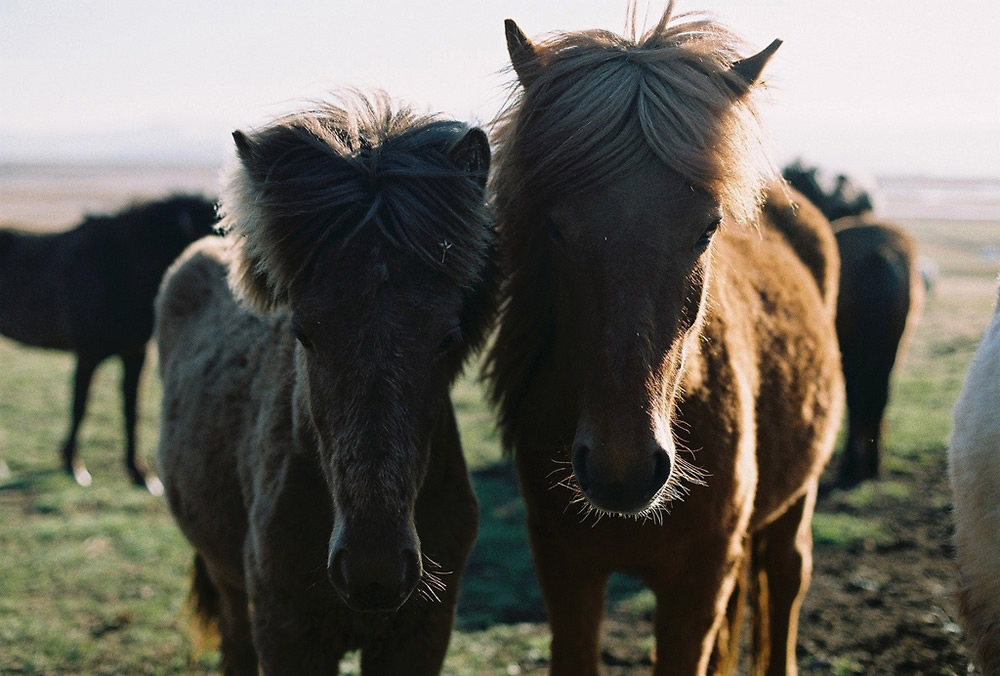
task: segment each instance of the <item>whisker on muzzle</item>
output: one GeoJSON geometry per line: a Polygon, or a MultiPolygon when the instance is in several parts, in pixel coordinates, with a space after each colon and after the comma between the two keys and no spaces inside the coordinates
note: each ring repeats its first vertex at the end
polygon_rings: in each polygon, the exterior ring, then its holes
{"type": "Polygon", "coordinates": [[[441,599],[440,594],[444,592],[447,588],[446,583],[440,578],[443,576],[453,575],[453,571],[447,571],[443,569],[441,565],[422,552],[422,558],[424,562],[421,579],[416,589],[417,594],[426,602],[435,603],[441,603],[441,599]]]}
{"type": "Polygon", "coordinates": [[[682,457],[682,453],[695,453],[686,449],[678,448],[673,457],[673,468],[668,479],[654,497],[650,505],[643,511],[630,515],[607,511],[595,506],[586,498],[572,468],[572,464],[567,461],[553,460],[557,467],[547,474],[547,478],[553,479],[548,490],[559,488],[569,490],[572,494],[568,500],[566,510],[571,506],[577,506],[581,525],[593,516],[594,520],[591,526],[595,526],[604,516],[628,518],[645,523],[651,521],[658,525],[663,525],[665,517],[670,514],[671,503],[683,500],[690,492],[692,486],[707,486],[707,479],[710,473],[682,457]]]}

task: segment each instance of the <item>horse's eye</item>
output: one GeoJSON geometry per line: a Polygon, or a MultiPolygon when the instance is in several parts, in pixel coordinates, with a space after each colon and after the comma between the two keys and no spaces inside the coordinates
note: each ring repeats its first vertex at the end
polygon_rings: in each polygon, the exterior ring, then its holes
{"type": "Polygon", "coordinates": [[[545,219],[545,224],[549,237],[556,243],[560,245],[565,245],[565,240],[563,235],[550,217],[546,216],[545,219]]]}
{"type": "Polygon", "coordinates": [[[313,344],[306,334],[297,326],[293,326],[292,330],[295,338],[306,350],[313,351],[313,344]]]}
{"type": "Polygon", "coordinates": [[[721,217],[713,221],[706,229],[699,238],[696,244],[695,248],[697,251],[701,251],[707,248],[718,229],[721,223],[721,217]]]}
{"type": "Polygon", "coordinates": [[[463,342],[463,335],[460,327],[454,327],[446,334],[439,347],[439,352],[443,354],[449,352],[450,352],[463,342]]]}

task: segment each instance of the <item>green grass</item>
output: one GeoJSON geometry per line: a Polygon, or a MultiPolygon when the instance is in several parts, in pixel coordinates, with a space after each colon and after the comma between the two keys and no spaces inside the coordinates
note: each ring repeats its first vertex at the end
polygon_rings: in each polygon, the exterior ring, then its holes
{"type": "Polygon", "coordinates": [[[816,545],[830,545],[846,548],[861,544],[871,543],[875,545],[883,545],[891,542],[891,534],[887,529],[885,525],[877,521],[859,518],[846,514],[816,512],[813,521],[813,540],[816,545]]]}
{"type": "MultiPolygon", "coordinates": [[[[58,470],[58,449],[66,429],[72,359],[67,355],[25,348],[0,339],[0,455],[10,472],[0,483],[0,673],[202,673],[217,668],[217,653],[193,662],[182,613],[191,554],[161,500],[131,487],[122,468],[123,439],[116,363],[103,366],[95,379],[90,411],[80,438],[80,453],[94,477],[94,486],[81,490],[58,470]]],[[[938,261],[942,273],[896,377],[888,415],[884,479],[838,496],[835,511],[818,515],[813,525],[816,542],[827,547],[851,547],[869,541],[878,544],[886,537],[886,524],[857,518],[854,513],[884,501],[903,501],[908,495],[907,473],[916,465],[939,459],[945,451],[951,408],[993,303],[995,264],[984,262],[980,249],[996,241],[995,226],[925,222],[911,224],[924,250],[938,261]]],[[[524,533],[524,506],[518,495],[512,465],[501,457],[493,419],[474,376],[459,380],[454,393],[466,453],[482,512],[479,538],[463,579],[457,624],[446,666],[448,674],[512,673],[542,667],[548,653],[548,631],[524,533]]],[[[653,608],[653,596],[630,577],[615,576],[609,594],[609,607],[630,616],[648,618],[653,608]]],[[[144,377],[141,405],[140,447],[148,461],[156,442],[159,387],[152,361],[144,377]]],[[[851,662],[835,663],[833,673],[855,673],[851,662]]],[[[357,668],[356,660],[345,666],[345,674],[357,668]]]]}

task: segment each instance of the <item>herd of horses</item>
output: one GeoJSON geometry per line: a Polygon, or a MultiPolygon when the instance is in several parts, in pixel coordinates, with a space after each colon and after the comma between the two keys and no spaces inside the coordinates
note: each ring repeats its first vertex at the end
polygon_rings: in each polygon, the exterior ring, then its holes
{"type": "MultiPolygon", "coordinates": [[[[486,344],[484,374],[506,448],[513,454],[527,510],[527,530],[551,628],[551,673],[597,674],[606,582],[614,571],[638,576],[655,594],[655,674],[735,671],[745,602],[752,606],[754,672],[794,674],[798,613],[811,576],[811,514],[846,406],[850,425],[837,483],[845,487],[878,474],[880,432],[893,362],[921,303],[914,244],[902,230],[858,214],[834,222],[793,187],[761,177],[755,93],[779,41],[744,59],[737,37],[707,17],[672,17],[672,2],[656,26],[637,37],[598,31],[562,33],[534,42],[508,20],[507,47],[520,88],[498,119],[491,145],[482,129],[416,113],[382,95],[348,94],[234,136],[236,159],[226,177],[216,237],[213,205],[197,198],[173,198],[47,237],[0,232],[0,332],[27,343],[77,352],[72,428],[63,450],[63,465],[82,485],[91,481],[74,450],[90,377],[100,360],[116,354],[125,362],[126,465],[133,481],[164,492],[172,514],[195,551],[191,594],[198,625],[220,635],[225,673],[333,673],[346,651],[360,649],[363,674],[439,673],[451,634],[461,573],[477,532],[478,515],[448,389],[466,361],[486,344]],[[163,386],[157,480],[135,460],[135,392],[147,341],[154,332],[163,386]]],[[[981,559],[963,597],[972,635],[993,635],[979,659],[997,670],[997,577],[981,559]]],[[[993,336],[959,408],[1000,434],[992,415],[1000,341],[993,336]]],[[[976,480],[983,440],[965,436],[969,465],[956,465],[955,482],[976,480]]],[[[959,555],[986,538],[1000,551],[994,514],[989,533],[958,527],[959,555]]]]}

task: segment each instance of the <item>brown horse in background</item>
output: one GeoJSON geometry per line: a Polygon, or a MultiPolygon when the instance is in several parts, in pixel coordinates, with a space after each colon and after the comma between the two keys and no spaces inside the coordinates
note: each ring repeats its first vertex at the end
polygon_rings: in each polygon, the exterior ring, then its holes
{"type": "Polygon", "coordinates": [[[345,652],[360,648],[364,674],[435,674],[441,669],[452,628],[458,581],[477,529],[477,507],[463,459],[449,388],[467,355],[481,343],[493,313],[493,226],[483,199],[490,149],[482,130],[393,108],[383,96],[371,102],[359,97],[346,107],[327,105],[282,119],[257,133],[234,133],[239,159],[223,201],[224,227],[233,233],[237,252],[230,264],[225,243],[207,240],[193,246],[167,276],[158,300],[157,331],[164,388],[159,459],[170,508],[196,552],[193,596],[200,621],[220,631],[227,674],[333,674],[345,652]]]}
{"type": "Polygon", "coordinates": [[[795,207],[779,188],[758,211],[764,183],[755,167],[753,88],[778,41],[757,55],[740,60],[733,35],[709,19],[671,20],[671,5],[655,27],[637,40],[602,31],[558,34],[541,44],[530,42],[513,22],[506,23],[509,53],[523,91],[499,122],[494,185],[505,281],[500,329],[488,356],[487,371],[505,443],[515,454],[528,513],[528,529],[552,632],[552,674],[596,674],[606,581],[613,570],[637,576],[655,593],[656,674],[703,674],[713,665],[723,671],[734,664],[742,581],[751,579],[756,605],[754,635],[756,669],[770,673],[794,673],[798,611],[812,570],[810,524],[820,471],[830,454],[843,409],[843,390],[833,322],[837,280],[837,252],[827,220],[807,202],[795,207]]]}
{"type": "Polygon", "coordinates": [[[923,302],[924,284],[919,270],[916,244],[910,235],[898,226],[854,217],[838,219],[833,225],[841,260],[841,271],[836,324],[846,386],[848,417],[848,431],[837,480],[840,487],[850,487],[863,480],[877,477],[879,471],[883,418],[890,392],[890,376],[898,355],[905,345],[907,335],[919,316],[923,302]]]}
{"type": "Polygon", "coordinates": [[[64,469],[82,485],[90,485],[92,477],[76,454],[78,430],[85,415],[91,379],[98,366],[109,357],[118,356],[123,363],[122,392],[126,436],[125,465],[132,482],[158,493],[163,489],[137,457],[136,432],[138,387],[153,326],[153,302],[164,272],[187,245],[211,232],[216,220],[214,203],[201,197],[178,195],[157,201],[137,204],[110,216],[89,216],[74,229],[48,235],[0,229],[0,333],[27,345],[71,351],[76,354],[70,429],[61,450],[64,469]]]}

